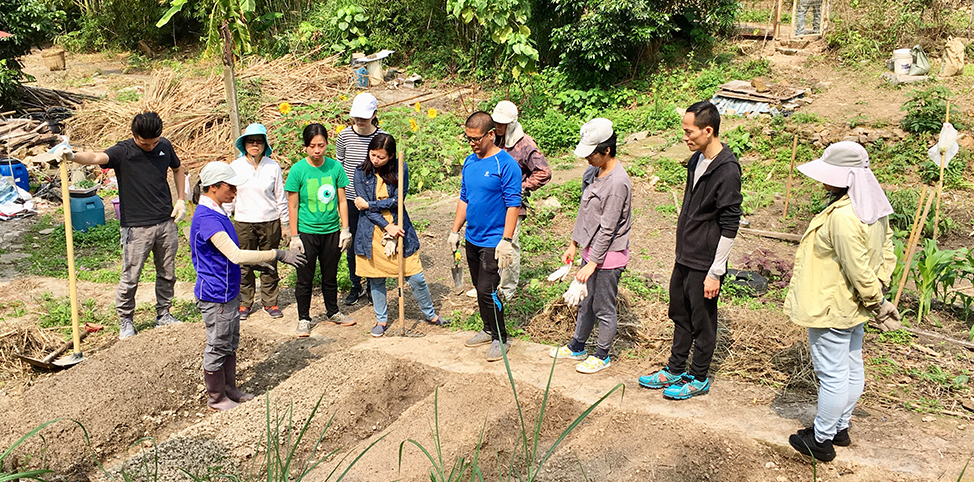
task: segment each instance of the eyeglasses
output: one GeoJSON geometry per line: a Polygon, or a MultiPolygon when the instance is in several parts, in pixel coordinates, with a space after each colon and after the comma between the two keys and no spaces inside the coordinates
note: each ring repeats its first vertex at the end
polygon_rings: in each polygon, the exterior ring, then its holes
{"type": "Polygon", "coordinates": [[[465,135],[464,134],[464,139],[469,143],[475,143],[479,142],[491,132],[493,131],[489,130],[484,134],[478,137],[472,137],[465,135]]]}
{"type": "Polygon", "coordinates": [[[245,138],[245,143],[250,144],[264,144],[264,140],[261,138],[247,138],[246,140],[245,138]]]}

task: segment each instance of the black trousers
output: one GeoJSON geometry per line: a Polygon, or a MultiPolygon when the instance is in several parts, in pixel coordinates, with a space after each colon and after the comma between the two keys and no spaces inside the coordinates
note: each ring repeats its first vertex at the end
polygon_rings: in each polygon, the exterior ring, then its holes
{"type": "Polygon", "coordinates": [[[717,325],[717,307],[719,294],[712,299],[704,298],[704,280],[707,276],[707,272],[693,269],[676,263],[671,277],[669,292],[670,298],[668,315],[675,325],[673,343],[671,354],[667,367],[671,373],[682,373],[685,369],[692,347],[693,353],[692,362],[688,372],[698,380],[703,380],[707,378],[716,343],[717,325]]]}
{"type": "Polygon", "coordinates": [[[337,269],[341,254],[339,247],[340,231],[328,234],[317,234],[299,233],[300,237],[304,245],[307,263],[303,266],[297,268],[297,277],[295,289],[295,295],[299,319],[305,319],[310,320],[310,308],[314,276],[316,269],[316,261],[320,263],[323,300],[326,308],[326,315],[329,317],[339,312],[337,300],[338,287],[337,282],[337,269]]]}
{"type": "Polygon", "coordinates": [[[346,254],[347,266],[349,271],[349,275],[353,290],[357,287],[362,288],[363,292],[369,290],[368,286],[362,287],[362,278],[356,275],[355,266],[355,257],[353,248],[359,217],[359,211],[354,204],[354,200],[347,200],[349,227],[352,237],[352,241],[346,254]]]}
{"type": "Polygon", "coordinates": [[[498,286],[500,282],[500,271],[495,256],[495,248],[478,247],[467,241],[465,245],[467,260],[473,283],[477,292],[477,297],[480,314],[484,324],[484,331],[492,336],[492,340],[499,340],[504,344],[507,340],[507,331],[504,319],[503,306],[498,297],[498,286]]]}

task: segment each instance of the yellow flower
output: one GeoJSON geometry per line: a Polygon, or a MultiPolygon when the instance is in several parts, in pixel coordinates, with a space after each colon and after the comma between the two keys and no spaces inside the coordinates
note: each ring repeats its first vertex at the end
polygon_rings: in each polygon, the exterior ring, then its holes
{"type": "Polygon", "coordinates": [[[279,110],[282,115],[286,115],[290,113],[292,109],[292,106],[287,102],[282,102],[279,106],[279,110]]]}
{"type": "Polygon", "coordinates": [[[410,124],[410,128],[412,132],[417,132],[419,128],[417,123],[414,119],[410,118],[409,120],[410,124]]]}
{"type": "Polygon", "coordinates": [[[348,100],[348,97],[344,95],[341,95],[340,98],[341,101],[345,101],[348,100]]]}
{"type": "Polygon", "coordinates": [[[419,102],[416,102],[414,106],[415,112],[419,113],[420,111],[421,113],[421,106],[419,102]]]}
{"type": "Polygon", "coordinates": [[[430,108],[427,112],[427,117],[428,115],[429,119],[435,119],[437,115],[437,112],[435,108],[430,108]]]}
{"type": "Polygon", "coordinates": [[[380,126],[383,124],[383,120],[381,119],[380,120],[379,118],[378,123],[380,126]]]}

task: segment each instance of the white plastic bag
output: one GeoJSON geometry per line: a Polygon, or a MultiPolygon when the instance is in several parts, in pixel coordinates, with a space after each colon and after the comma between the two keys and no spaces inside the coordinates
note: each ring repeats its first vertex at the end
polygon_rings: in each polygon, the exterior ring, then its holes
{"type": "Polygon", "coordinates": [[[951,123],[944,123],[937,143],[928,151],[928,156],[936,165],[940,166],[943,152],[943,167],[946,169],[952,157],[956,155],[959,150],[959,146],[957,142],[958,132],[951,123]]]}

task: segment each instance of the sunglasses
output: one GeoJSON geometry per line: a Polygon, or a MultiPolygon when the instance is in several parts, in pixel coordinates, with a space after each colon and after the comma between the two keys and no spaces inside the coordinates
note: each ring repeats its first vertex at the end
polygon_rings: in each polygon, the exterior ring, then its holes
{"type": "Polygon", "coordinates": [[[263,145],[265,141],[261,138],[246,138],[245,141],[246,144],[258,144],[263,145]]]}

